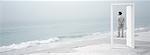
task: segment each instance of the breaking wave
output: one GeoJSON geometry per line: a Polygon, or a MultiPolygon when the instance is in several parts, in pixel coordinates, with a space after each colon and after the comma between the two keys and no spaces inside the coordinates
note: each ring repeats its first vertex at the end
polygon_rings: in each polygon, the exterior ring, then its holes
{"type": "MultiPolygon", "coordinates": [[[[13,44],[6,46],[4,46],[0,47],[0,52],[2,52],[9,51],[15,49],[19,49],[26,48],[32,46],[36,46],[40,44],[47,44],[58,41],[62,38],[60,37],[61,38],[58,37],[54,37],[56,38],[52,38],[45,40],[37,40],[25,42],[23,42],[19,44],[13,44]]],[[[98,38],[102,38],[98,36],[103,36],[104,37],[109,36],[110,32],[105,33],[97,32],[96,33],[88,34],[90,35],[83,36],[81,36],[85,38],[83,39],[83,38],[79,40],[84,40],[87,39],[85,40],[90,39],[91,39],[95,38],[93,39],[98,38]],[[91,36],[92,38],[90,38],[91,36]],[[95,37],[93,37],[93,36],[94,36],[95,37]]],[[[150,31],[150,29],[149,28],[141,27],[140,28],[136,28],[135,31],[137,33],[141,32],[145,32],[150,31]]],[[[71,39],[71,38],[70,37],[70,39],[71,39]]],[[[73,38],[72,37],[72,39],[73,39],[73,38]]]]}

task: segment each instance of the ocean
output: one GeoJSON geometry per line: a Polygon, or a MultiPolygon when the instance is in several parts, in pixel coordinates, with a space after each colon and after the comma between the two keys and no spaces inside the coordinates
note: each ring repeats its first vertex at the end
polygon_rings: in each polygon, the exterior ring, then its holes
{"type": "MultiPolygon", "coordinates": [[[[0,31],[0,46],[6,46],[14,44],[20,44],[20,43],[32,41],[38,43],[36,42],[42,43],[53,42],[58,41],[62,39],[69,40],[69,39],[73,40],[74,38],[78,38],[82,37],[95,33],[99,32],[102,33],[109,33],[110,31],[110,6],[111,2],[21,2],[15,1],[13,2],[1,2],[0,9],[1,24],[0,31]]],[[[150,6],[149,8],[150,2],[135,2],[135,28],[139,28],[143,27],[144,28],[148,28],[150,27],[149,23],[150,19],[149,20],[150,17],[148,13],[150,13],[150,6]]]]}

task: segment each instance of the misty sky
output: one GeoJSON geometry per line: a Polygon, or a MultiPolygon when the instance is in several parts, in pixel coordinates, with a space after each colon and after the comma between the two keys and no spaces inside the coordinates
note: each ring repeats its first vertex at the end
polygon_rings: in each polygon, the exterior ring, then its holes
{"type": "MultiPolygon", "coordinates": [[[[66,2],[21,2],[17,1],[19,2],[1,2],[0,5],[1,9],[0,10],[1,24],[5,27],[16,26],[27,25],[46,25],[58,23],[70,23],[85,22],[83,21],[89,22],[93,22],[98,21],[103,22],[101,21],[106,21],[106,23],[109,23],[110,11],[110,6],[111,2],[68,2],[70,1],[66,2]]],[[[149,14],[150,12],[150,2],[136,2],[136,17],[137,19],[141,18],[144,20],[136,20],[139,21],[144,21],[149,22],[145,19],[150,18],[149,14]]]]}
{"type": "Polygon", "coordinates": [[[109,5],[104,3],[86,2],[7,2],[3,4],[2,13],[3,13],[2,18],[3,16],[3,24],[7,24],[6,25],[15,23],[17,25],[18,23],[18,26],[21,22],[23,24],[25,23],[26,25],[35,24],[46,24],[66,22],[74,22],[79,21],[83,22],[81,21],[84,20],[82,21],[87,20],[93,21],[91,20],[97,20],[99,18],[106,18],[110,17],[107,15],[109,12],[109,7],[104,6],[106,5],[109,6],[109,5]],[[104,8],[106,9],[101,9],[104,8]]]}

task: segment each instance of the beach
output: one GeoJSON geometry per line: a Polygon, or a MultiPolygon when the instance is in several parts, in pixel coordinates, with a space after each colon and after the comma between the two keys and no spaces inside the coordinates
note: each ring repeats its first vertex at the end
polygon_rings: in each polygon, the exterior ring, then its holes
{"type": "MultiPolygon", "coordinates": [[[[103,0],[79,1],[55,1],[31,0],[26,0],[28,1],[22,0],[4,0],[0,1],[0,55],[150,55],[150,24],[149,26],[150,19],[147,19],[150,17],[149,12],[150,14],[150,1],[129,1],[131,0],[123,1],[117,0],[107,1],[103,0]],[[119,40],[115,40],[115,45],[111,46],[111,36],[112,30],[113,28],[114,35],[115,37],[119,36],[118,31],[118,22],[117,20],[118,16],[117,12],[122,12],[123,18],[125,18],[125,25],[122,31],[125,31],[125,37],[132,37],[134,34],[135,40],[135,48],[131,48],[127,46],[126,45],[125,38],[123,38],[119,40]],[[134,3],[131,5],[119,5],[112,7],[112,4],[125,4],[128,3],[134,3]],[[136,18],[132,20],[131,17],[128,17],[128,14],[132,14],[132,18],[136,18]],[[132,6],[133,9],[129,9],[129,6],[132,6]],[[129,29],[131,29],[130,31],[131,33],[128,33],[129,29]],[[113,15],[109,13],[113,13],[115,15],[113,15]],[[130,11],[129,13],[126,11],[130,11]],[[132,36],[130,35],[134,33],[132,36]],[[133,27],[133,29],[130,28],[133,27]]],[[[134,42],[129,42],[132,43],[134,42]]]]}
{"type": "MultiPolygon", "coordinates": [[[[135,47],[134,49],[129,47],[123,48],[112,48],[112,46],[110,44],[110,36],[109,34],[111,33],[94,33],[90,35],[85,36],[78,39],[75,40],[77,41],[69,41],[63,40],[58,42],[52,43],[54,42],[50,43],[39,43],[33,44],[33,43],[29,45],[25,44],[23,46],[25,47],[20,47],[19,45],[15,45],[15,47],[11,48],[11,46],[7,47],[9,46],[1,47],[0,50],[0,55],[149,55],[150,53],[150,39],[149,37],[150,31],[146,29],[139,28],[135,34],[135,47]],[[25,46],[26,45],[28,46],[25,46]]],[[[117,42],[120,43],[122,43],[122,41],[117,42]]],[[[120,45],[125,45],[123,44],[117,44],[120,45]]]]}

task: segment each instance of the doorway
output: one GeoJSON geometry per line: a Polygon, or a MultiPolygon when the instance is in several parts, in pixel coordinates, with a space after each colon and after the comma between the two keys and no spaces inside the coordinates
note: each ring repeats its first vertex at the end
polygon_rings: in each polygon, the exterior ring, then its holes
{"type": "Polygon", "coordinates": [[[120,3],[118,4],[111,4],[111,22],[110,20],[111,26],[111,45],[113,49],[115,46],[115,48],[119,48],[128,47],[135,48],[134,35],[134,3],[120,3]],[[117,43],[121,41],[119,40],[123,41],[120,43],[125,44],[123,46],[121,45],[118,46],[119,43],[117,43]]]}

